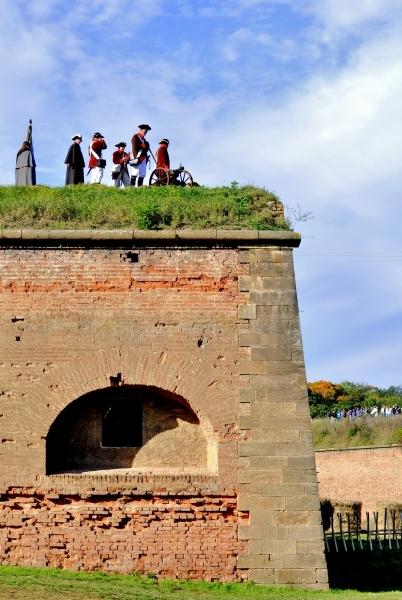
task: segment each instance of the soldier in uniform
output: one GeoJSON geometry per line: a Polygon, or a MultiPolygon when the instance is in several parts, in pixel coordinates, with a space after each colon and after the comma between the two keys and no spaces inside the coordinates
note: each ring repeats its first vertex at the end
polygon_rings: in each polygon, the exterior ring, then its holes
{"type": "Polygon", "coordinates": [[[146,133],[152,129],[148,124],[139,124],[137,133],[133,136],[131,141],[132,145],[132,159],[129,164],[132,166],[131,179],[131,185],[135,186],[138,177],[138,187],[142,186],[146,173],[148,158],[148,153],[150,149],[149,142],[145,139],[146,133]]]}
{"type": "Polygon", "coordinates": [[[103,136],[100,132],[95,132],[92,138],[89,148],[89,156],[90,156],[88,165],[90,173],[90,184],[95,183],[99,184],[101,181],[103,176],[104,168],[106,165],[106,161],[102,157],[102,150],[107,148],[105,140],[103,136]]]}
{"type": "Polygon", "coordinates": [[[76,134],[71,138],[73,142],[69,148],[65,161],[64,161],[67,166],[65,185],[71,185],[84,183],[84,172],[85,162],[80,145],[82,141],[82,134],[76,134]]]}
{"type": "Polygon", "coordinates": [[[127,144],[124,142],[120,142],[114,146],[118,149],[114,153],[112,158],[114,166],[112,172],[112,178],[114,182],[115,187],[121,187],[122,185],[125,187],[130,186],[131,183],[127,164],[130,159],[130,156],[125,150],[127,144]]]}
{"type": "Polygon", "coordinates": [[[169,139],[163,138],[159,143],[158,149],[156,153],[156,168],[162,168],[170,171],[170,160],[168,151],[169,139]]]}

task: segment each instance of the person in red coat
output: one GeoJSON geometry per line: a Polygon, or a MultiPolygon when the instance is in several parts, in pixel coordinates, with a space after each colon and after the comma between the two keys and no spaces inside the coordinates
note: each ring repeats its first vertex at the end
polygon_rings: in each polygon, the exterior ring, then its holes
{"type": "Polygon", "coordinates": [[[156,168],[161,168],[166,170],[170,170],[170,159],[168,151],[169,139],[164,138],[159,142],[159,146],[156,153],[156,168]]]}
{"type": "Polygon", "coordinates": [[[90,156],[88,165],[90,172],[90,183],[95,183],[99,184],[101,181],[103,176],[104,168],[106,165],[106,161],[102,157],[102,151],[107,148],[105,140],[103,136],[100,132],[96,132],[93,136],[89,148],[89,156],[90,156]]]}
{"type": "Polygon", "coordinates": [[[130,158],[130,156],[125,150],[127,144],[124,142],[120,142],[114,146],[118,149],[113,153],[112,159],[114,165],[112,172],[112,178],[114,182],[115,187],[119,187],[123,186],[126,187],[130,186],[130,176],[129,176],[127,164],[130,158]]]}
{"type": "Polygon", "coordinates": [[[142,186],[146,173],[148,159],[148,155],[150,148],[149,144],[145,137],[147,133],[152,128],[147,124],[139,124],[137,133],[133,135],[131,142],[132,144],[132,159],[130,163],[132,167],[131,178],[131,185],[135,186],[138,177],[138,187],[142,186]]]}

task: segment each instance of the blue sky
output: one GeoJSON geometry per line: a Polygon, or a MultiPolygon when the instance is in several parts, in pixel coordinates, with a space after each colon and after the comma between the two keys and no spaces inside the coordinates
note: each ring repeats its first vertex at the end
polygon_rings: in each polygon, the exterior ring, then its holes
{"type": "Polygon", "coordinates": [[[32,116],[39,182],[57,186],[64,183],[64,158],[72,133],[83,132],[85,146],[96,129],[104,133],[110,148],[121,139],[129,140],[137,125],[144,120],[153,126],[148,138],[155,149],[161,136],[170,138],[172,162],[185,164],[199,182],[209,185],[229,184],[232,180],[259,185],[277,192],[287,207],[312,212],[314,218],[294,225],[304,237],[295,259],[307,373],[309,379],[353,380],[383,386],[402,384],[402,259],[400,194],[402,179],[402,3],[397,0],[274,0],[149,0],[142,2],[107,0],[29,0],[0,1],[0,48],[3,59],[0,75],[0,183],[12,184],[15,154],[23,138],[28,118],[32,116]]]}

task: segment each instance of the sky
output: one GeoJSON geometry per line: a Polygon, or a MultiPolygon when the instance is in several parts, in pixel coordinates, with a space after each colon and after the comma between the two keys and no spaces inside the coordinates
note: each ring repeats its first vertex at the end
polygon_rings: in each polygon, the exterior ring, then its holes
{"type": "Polygon", "coordinates": [[[402,183],[402,4],[398,0],[145,0],[67,0],[0,0],[0,51],[3,58],[0,73],[0,184],[13,184],[15,155],[24,138],[27,122],[32,117],[38,184],[64,185],[64,160],[72,134],[83,133],[85,148],[94,130],[103,132],[111,153],[116,142],[129,139],[143,121],[153,126],[147,137],[155,150],[161,137],[169,138],[172,164],[183,163],[199,183],[206,185],[254,184],[278,193],[303,240],[294,254],[307,376],[309,380],[353,381],[385,387],[402,384],[402,258],[400,193],[402,183]]]}

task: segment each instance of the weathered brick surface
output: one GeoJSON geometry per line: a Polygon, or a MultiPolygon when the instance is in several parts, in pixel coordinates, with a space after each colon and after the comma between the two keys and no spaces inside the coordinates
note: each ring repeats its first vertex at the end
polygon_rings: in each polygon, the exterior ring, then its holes
{"type": "MultiPolygon", "coordinates": [[[[109,377],[121,373],[125,384],[154,386],[174,393],[186,399],[202,423],[213,432],[219,446],[221,479],[233,479],[233,458],[223,461],[224,447],[236,433],[237,406],[236,381],[241,350],[237,346],[237,308],[244,300],[238,290],[237,278],[246,268],[238,263],[236,250],[178,250],[152,249],[138,251],[138,262],[131,262],[127,252],[119,250],[22,250],[0,249],[0,316],[1,321],[0,366],[1,429],[2,433],[0,477],[14,477],[16,468],[19,475],[44,474],[44,452],[47,433],[56,416],[74,399],[93,390],[110,386],[109,377]]],[[[174,436],[169,444],[174,454],[174,436]]],[[[179,461],[176,469],[183,470],[179,461]]]]}
{"type": "Polygon", "coordinates": [[[154,573],[163,577],[230,581],[237,578],[237,555],[244,551],[244,543],[237,540],[237,521],[243,517],[237,510],[235,497],[209,496],[159,496],[156,492],[152,497],[115,494],[100,495],[92,494],[59,495],[36,490],[19,488],[3,493],[0,500],[0,550],[3,564],[18,565],[50,566],[84,570],[100,569],[121,572],[154,573]]]}
{"type": "Polygon", "coordinates": [[[237,248],[232,239],[227,247],[164,247],[161,235],[155,243],[127,250],[115,243],[108,248],[54,246],[40,248],[7,246],[3,240],[0,255],[0,503],[2,523],[0,561],[19,564],[47,564],[80,568],[150,571],[171,577],[242,579],[321,588],[326,586],[322,538],[318,521],[318,499],[291,249],[284,246],[284,235],[258,248],[260,234],[248,247],[237,248]],[[149,390],[153,411],[147,413],[145,445],[135,451],[103,449],[99,443],[99,419],[92,417],[97,404],[93,392],[110,388],[113,379],[125,390],[149,390]],[[98,446],[96,465],[56,475],[46,475],[46,448],[54,424],[75,401],[93,398],[87,421],[81,422],[77,458],[98,446]],[[170,395],[182,407],[166,416],[151,397],[154,389],[170,395]],[[309,544],[307,555],[301,543],[309,544]],[[114,457],[108,468],[107,456],[114,457]]]}
{"type": "Polygon", "coordinates": [[[388,506],[401,506],[402,490],[402,447],[380,447],[319,451],[315,453],[317,466],[320,497],[337,502],[362,502],[362,513],[380,510],[388,506]]]}

